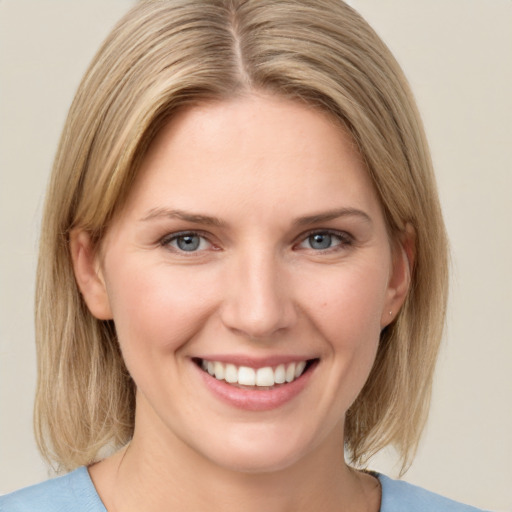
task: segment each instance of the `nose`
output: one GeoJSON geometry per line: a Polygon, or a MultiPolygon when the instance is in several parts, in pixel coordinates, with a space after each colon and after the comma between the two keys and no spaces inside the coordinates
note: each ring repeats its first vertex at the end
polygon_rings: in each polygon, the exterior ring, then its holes
{"type": "Polygon", "coordinates": [[[294,303],[290,280],[285,269],[273,255],[261,252],[257,254],[253,254],[238,258],[230,268],[225,285],[225,298],[221,312],[223,324],[232,331],[252,339],[265,340],[292,327],[297,322],[297,312],[294,303]]]}

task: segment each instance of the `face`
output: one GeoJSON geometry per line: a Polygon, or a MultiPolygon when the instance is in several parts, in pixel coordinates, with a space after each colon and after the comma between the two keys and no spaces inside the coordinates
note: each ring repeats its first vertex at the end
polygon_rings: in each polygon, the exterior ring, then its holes
{"type": "Polygon", "coordinates": [[[92,255],[85,233],[75,237],[72,245],[77,279],[91,311],[98,317],[114,319],[124,359],[137,387],[136,437],[156,437],[164,446],[183,446],[217,465],[242,471],[265,471],[288,467],[322,450],[341,450],[344,416],[365,383],[375,358],[380,332],[400,306],[407,287],[407,273],[402,251],[392,251],[381,208],[363,163],[350,136],[326,115],[303,105],[274,97],[256,95],[226,102],[208,103],[183,111],[164,127],[152,144],[126,204],[111,225],[98,253],[92,255]]]}

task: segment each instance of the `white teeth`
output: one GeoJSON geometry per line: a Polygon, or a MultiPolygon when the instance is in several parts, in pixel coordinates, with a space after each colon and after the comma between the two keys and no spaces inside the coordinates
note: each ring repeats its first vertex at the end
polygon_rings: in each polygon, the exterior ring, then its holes
{"type": "Polygon", "coordinates": [[[292,382],[295,378],[295,363],[291,363],[291,364],[287,366],[286,370],[286,374],[285,379],[286,377],[286,382],[292,382]]]}
{"type": "Polygon", "coordinates": [[[302,361],[296,364],[295,373],[295,378],[298,378],[303,372],[305,368],[306,364],[306,362],[304,361],[302,361]]]}
{"type": "Polygon", "coordinates": [[[223,364],[219,362],[215,362],[214,364],[214,368],[215,378],[219,380],[223,380],[225,377],[225,369],[223,364]]]}
{"type": "Polygon", "coordinates": [[[274,368],[269,366],[256,369],[245,366],[238,367],[233,364],[227,364],[217,361],[210,361],[202,359],[200,365],[202,369],[218,380],[224,380],[228,383],[246,386],[272,387],[276,384],[283,384],[292,382],[303,374],[307,364],[305,360],[295,363],[281,364],[274,368]]]}
{"type": "Polygon", "coordinates": [[[238,383],[241,385],[254,386],[256,383],[256,373],[253,368],[245,367],[241,366],[238,370],[238,383]]]}
{"type": "Polygon", "coordinates": [[[276,384],[281,384],[285,382],[286,380],[286,371],[285,366],[282,364],[275,369],[274,376],[274,380],[276,384]]]}
{"type": "Polygon", "coordinates": [[[269,387],[274,385],[274,371],[269,367],[265,367],[257,370],[256,375],[256,386],[264,386],[269,387]]]}
{"type": "Polygon", "coordinates": [[[226,366],[225,373],[225,378],[226,382],[230,383],[234,383],[238,382],[238,371],[235,365],[231,364],[227,364],[226,366]]]}

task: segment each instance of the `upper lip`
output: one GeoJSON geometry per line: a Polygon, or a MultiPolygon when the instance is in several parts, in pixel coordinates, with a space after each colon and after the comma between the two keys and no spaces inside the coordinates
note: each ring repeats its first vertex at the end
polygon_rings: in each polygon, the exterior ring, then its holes
{"type": "Polygon", "coordinates": [[[296,363],[302,361],[307,361],[318,358],[314,356],[302,355],[275,355],[267,357],[257,357],[245,355],[223,354],[209,354],[193,357],[192,359],[199,359],[214,362],[219,362],[227,364],[232,364],[236,366],[244,366],[253,368],[274,367],[283,364],[296,363]]]}

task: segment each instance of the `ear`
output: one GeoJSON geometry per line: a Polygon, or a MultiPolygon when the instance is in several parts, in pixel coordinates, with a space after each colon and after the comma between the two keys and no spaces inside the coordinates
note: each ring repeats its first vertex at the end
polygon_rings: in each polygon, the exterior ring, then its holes
{"type": "Polygon", "coordinates": [[[94,245],[89,234],[85,231],[81,229],[74,229],[70,235],[70,248],[76,282],[85,301],[92,315],[101,320],[107,320],[112,319],[112,315],[110,304],[97,249],[94,245]]]}
{"type": "Polygon", "coordinates": [[[381,329],[390,324],[396,317],[406,298],[411,284],[411,277],[414,264],[415,254],[415,232],[413,226],[407,223],[406,227],[399,240],[394,244],[392,258],[392,267],[388,284],[387,295],[381,318],[381,329]]]}

